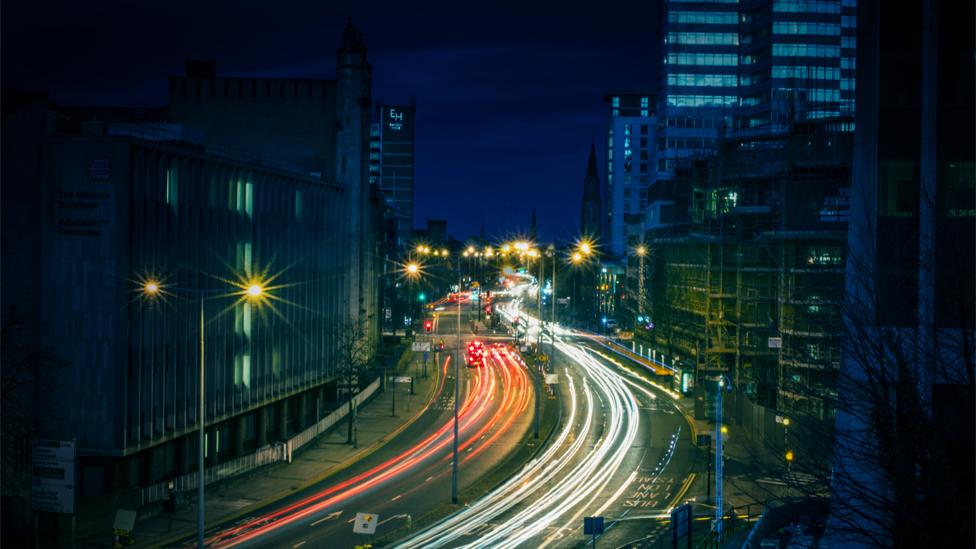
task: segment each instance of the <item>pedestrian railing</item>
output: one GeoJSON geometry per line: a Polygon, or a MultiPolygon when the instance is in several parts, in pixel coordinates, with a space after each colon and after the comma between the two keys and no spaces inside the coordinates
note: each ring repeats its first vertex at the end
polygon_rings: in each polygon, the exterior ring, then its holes
{"type": "MultiPolygon", "coordinates": [[[[348,405],[345,404],[286,442],[276,442],[271,445],[265,446],[250,454],[221,463],[204,471],[204,485],[242,474],[273,463],[291,461],[293,453],[342,420],[348,413],[348,405]]],[[[188,493],[198,488],[199,474],[194,472],[140,489],[139,497],[142,507],[168,498],[171,481],[174,494],[188,493]]],[[[381,379],[376,379],[362,391],[354,396],[355,407],[359,407],[379,389],[381,379]]]]}
{"type": "MultiPolygon", "coordinates": [[[[319,435],[323,433],[345,418],[349,411],[349,404],[345,403],[337,409],[297,435],[286,442],[287,454],[286,458],[290,463],[292,454],[299,449],[313,440],[319,435]]],[[[358,408],[378,390],[380,385],[381,380],[377,378],[362,391],[356,394],[353,398],[355,407],[358,408]]]]}
{"type": "MultiPolygon", "coordinates": [[[[269,464],[285,461],[288,457],[286,443],[277,442],[271,445],[265,446],[251,454],[230,460],[204,470],[204,485],[235,476],[269,464]]],[[[169,486],[172,482],[173,493],[189,492],[197,489],[199,481],[199,473],[193,472],[168,481],[158,483],[140,490],[140,501],[143,506],[166,499],[169,493],[169,486]]]]}

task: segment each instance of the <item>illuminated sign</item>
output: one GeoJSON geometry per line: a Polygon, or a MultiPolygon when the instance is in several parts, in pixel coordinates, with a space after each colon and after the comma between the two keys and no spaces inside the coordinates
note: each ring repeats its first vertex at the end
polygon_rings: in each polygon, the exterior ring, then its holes
{"type": "Polygon", "coordinates": [[[403,126],[403,112],[399,111],[395,108],[390,108],[388,111],[388,116],[387,123],[390,129],[397,131],[402,130],[403,126]]]}

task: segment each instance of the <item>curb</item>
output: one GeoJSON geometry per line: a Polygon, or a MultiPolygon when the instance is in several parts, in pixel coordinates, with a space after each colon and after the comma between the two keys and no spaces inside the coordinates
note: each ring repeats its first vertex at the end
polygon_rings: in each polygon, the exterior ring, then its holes
{"type": "MultiPolygon", "coordinates": [[[[372,444],[364,448],[345,461],[308,480],[297,488],[284,490],[273,496],[268,497],[234,513],[217,519],[212,523],[205,523],[205,530],[218,524],[234,521],[257,510],[272,504],[296,492],[302,491],[335,475],[354,465],[359,461],[374,453],[388,443],[422,416],[427,410],[433,401],[438,384],[436,382],[441,370],[437,368],[433,377],[434,381],[428,391],[425,405],[412,417],[404,423],[372,444]]],[[[148,547],[154,548],[167,546],[187,537],[187,533],[180,535],[175,535],[163,540],[150,543],[148,547]]]]}

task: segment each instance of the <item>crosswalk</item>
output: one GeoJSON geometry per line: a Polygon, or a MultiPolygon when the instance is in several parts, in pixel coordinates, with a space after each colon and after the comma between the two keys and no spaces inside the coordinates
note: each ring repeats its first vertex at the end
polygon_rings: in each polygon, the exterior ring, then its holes
{"type": "Polygon", "coordinates": [[[756,479],[756,482],[773,485],[784,486],[810,486],[819,484],[819,480],[814,475],[798,472],[791,472],[786,474],[781,478],[764,477],[756,479]]]}

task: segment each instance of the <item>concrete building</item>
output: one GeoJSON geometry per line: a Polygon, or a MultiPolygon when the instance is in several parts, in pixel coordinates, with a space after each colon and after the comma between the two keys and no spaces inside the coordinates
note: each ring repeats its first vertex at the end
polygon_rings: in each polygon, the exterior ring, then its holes
{"type": "Polygon", "coordinates": [[[370,336],[376,337],[377,294],[370,283],[375,268],[366,262],[370,254],[362,253],[377,236],[368,221],[369,183],[370,110],[372,69],[367,60],[362,34],[350,22],[343,34],[342,44],[337,53],[337,74],[335,79],[296,79],[219,77],[212,61],[188,61],[186,74],[169,78],[169,116],[171,121],[201,133],[204,146],[225,155],[284,169],[335,183],[346,188],[347,207],[340,214],[347,217],[348,238],[352,244],[348,258],[353,275],[350,279],[349,315],[368,323],[370,336]]]}
{"type": "MultiPolygon", "coordinates": [[[[376,281],[383,199],[367,185],[370,72],[361,35],[349,26],[345,31],[336,81],[218,78],[210,65],[191,64],[187,76],[170,79],[170,121],[121,122],[123,116],[74,118],[47,102],[43,95],[4,95],[3,234],[3,324],[19,319],[29,328],[17,344],[39,349],[51,367],[34,368],[22,389],[36,402],[26,436],[77,440],[80,498],[111,492],[120,496],[195,470],[200,327],[198,305],[203,302],[206,376],[207,466],[244,455],[305,428],[337,403],[338,335],[346,329],[378,334],[376,281]],[[264,284],[270,297],[251,302],[243,292],[252,281],[264,284]],[[152,280],[161,288],[160,301],[147,299],[139,290],[152,280]]],[[[5,439],[4,447],[29,449],[29,444],[5,439]]]]}
{"type": "Polygon", "coordinates": [[[628,216],[644,212],[647,207],[647,190],[656,162],[654,157],[656,150],[656,97],[646,92],[632,93],[608,93],[606,100],[609,106],[607,121],[606,182],[603,190],[605,218],[604,252],[618,258],[626,256],[628,252],[627,231],[626,225],[628,216]]]}

